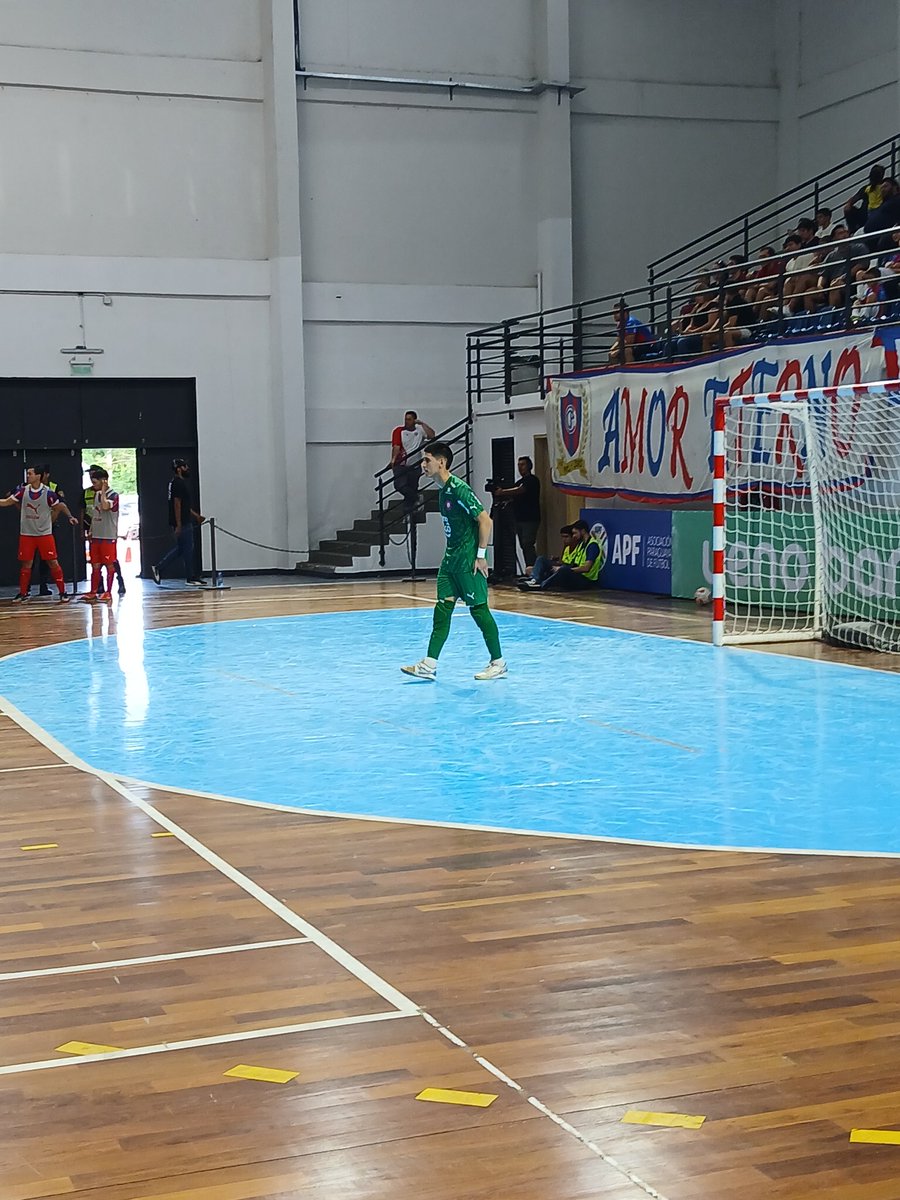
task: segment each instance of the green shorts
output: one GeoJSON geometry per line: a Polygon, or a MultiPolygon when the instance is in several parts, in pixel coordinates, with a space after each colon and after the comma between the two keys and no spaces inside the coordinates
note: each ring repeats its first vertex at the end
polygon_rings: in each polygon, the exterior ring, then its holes
{"type": "Polygon", "coordinates": [[[441,564],[437,579],[437,597],[439,601],[451,598],[460,599],[469,607],[488,603],[488,589],[487,580],[484,575],[475,572],[467,560],[461,561],[449,560],[445,558],[441,564]]]}

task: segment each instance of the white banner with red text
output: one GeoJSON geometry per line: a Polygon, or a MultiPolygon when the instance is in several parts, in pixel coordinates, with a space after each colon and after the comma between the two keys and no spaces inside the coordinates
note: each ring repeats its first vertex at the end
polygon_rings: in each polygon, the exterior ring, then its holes
{"type": "Polygon", "coordinates": [[[628,368],[559,376],[551,380],[545,404],[553,480],[561,489],[581,494],[674,504],[711,498],[711,427],[714,403],[720,397],[829,387],[898,378],[899,326],[891,325],[854,333],[774,343],[742,349],[710,359],[694,360],[681,366],[637,364],[628,368]]]}

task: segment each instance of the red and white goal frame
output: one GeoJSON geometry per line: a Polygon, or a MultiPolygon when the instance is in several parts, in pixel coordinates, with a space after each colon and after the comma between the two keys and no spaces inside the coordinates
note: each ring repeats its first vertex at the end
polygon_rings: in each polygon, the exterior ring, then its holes
{"type": "MultiPolygon", "coordinates": [[[[713,489],[712,581],[713,644],[720,646],[735,641],[780,641],[821,636],[825,619],[823,589],[823,531],[836,497],[843,494],[851,500],[867,488],[876,491],[900,483],[900,380],[888,380],[869,383],[725,397],[714,402],[712,441],[713,489]],[[726,423],[733,410],[747,410],[756,407],[782,413],[791,427],[803,433],[803,484],[782,477],[772,482],[761,467],[758,484],[746,473],[741,485],[782,497],[803,496],[811,511],[813,538],[810,549],[813,562],[809,621],[801,628],[778,627],[737,637],[730,635],[726,627],[726,540],[729,499],[729,468],[726,423]],[[864,405],[865,397],[872,397],[873,405],[864,405]],[[881,453],[882,445],[890,446],[890,452],[881,453]]],[[[733,496],[739,489],[732,479],[733,496]]],[[[780,499],[770,507],[781,509],[780,499]]],[[[756,424],[762,428],[764,417],[756,424]]]]}

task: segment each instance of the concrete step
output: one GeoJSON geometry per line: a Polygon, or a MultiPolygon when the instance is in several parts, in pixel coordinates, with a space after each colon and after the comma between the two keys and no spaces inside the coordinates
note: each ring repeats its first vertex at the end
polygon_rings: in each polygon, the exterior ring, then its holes
{"type": "Polygon", "coordinates": [[[344,537],[340,536],[336,539],[327,540],[320,543],[315,553],[337,554],[348,555],[352,557],[368,557],[377,543],[377,539],[370,539],[344,537]]]}
{"type": "Polygon", "coordinates": [[[322,551],[317,549],[310,553],[310,557],[308,565],[313,566],[353,566],[353,557],[352,553],[322,551]]]}

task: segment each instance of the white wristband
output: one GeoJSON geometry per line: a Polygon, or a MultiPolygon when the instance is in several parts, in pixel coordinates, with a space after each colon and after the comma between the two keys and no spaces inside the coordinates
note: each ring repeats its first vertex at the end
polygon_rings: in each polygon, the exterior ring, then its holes
{"type": "Polygon", "coordinates": [[[477,556],[476,554],[477,559],[486,559],[486,548],[478,548],[477,551],[477,556]]]}

